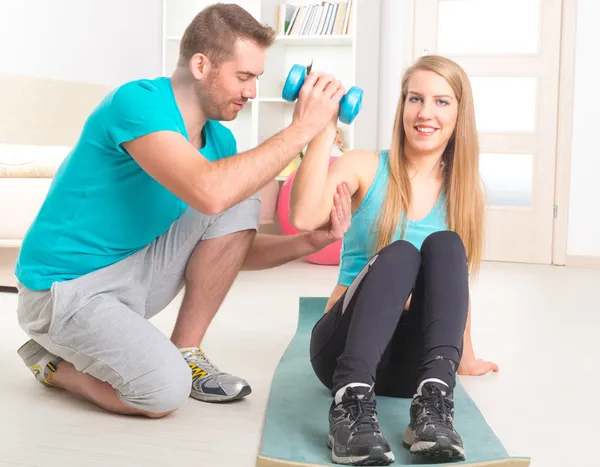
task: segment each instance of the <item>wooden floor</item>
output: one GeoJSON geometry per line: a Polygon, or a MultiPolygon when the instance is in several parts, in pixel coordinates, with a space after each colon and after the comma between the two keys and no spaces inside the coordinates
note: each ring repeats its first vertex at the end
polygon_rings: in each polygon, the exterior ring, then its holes
{"type": "MultiPolygon", "coordinates": [[[[273,372],[295,329],[299,296],[327,296],[336,281],[336,268],[294,263],[273,270],[241,273],[204,341],[204,348],[211,359],[224,370],[245,377],[253,386],[253,393],[241,402],[227,405],[207,404],[190,399],[186,406],[167,418],[156,420],[110,415],[57,389],[47,388],[36,382],[14,351],[27,339],[18,326],[15,313],[17,295],[0,291],[0,367],[2,371],[0,398],[0,466],[89,467],[143,467],[168,466],[253,467],[260,444],[263,419],[273,372]]],[[[500,373],[474,378],[461,378],[464,386],[477,403],[491,426],[512,455],[533,457],[533,467],[591,467],[600,465],[594,454],[584,443],[593,443],[600,412],[597,396],[600,392],[600,270],[505,264],[485,264],[480,277],[473,285],[473,336],[478,356],[499,363],[500,373]]],[[[179,298],[152,321],[167,335],[173,327],[179,298]]]]}

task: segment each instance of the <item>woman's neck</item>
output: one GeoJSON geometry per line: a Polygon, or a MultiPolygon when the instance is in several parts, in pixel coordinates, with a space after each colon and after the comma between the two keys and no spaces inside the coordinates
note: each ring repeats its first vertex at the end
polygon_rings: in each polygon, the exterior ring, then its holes
{"type": "Polygon", "coordinates": [[[442,163],[443,149],[426,153],[420,153],[415,151],[410,147],[405,147],[404,150],[405,157],[408,162],[408,170],[409,178],[412,180],[416,178],[421,180],[430,179],[439,179],[442,175],[442,163]]]}

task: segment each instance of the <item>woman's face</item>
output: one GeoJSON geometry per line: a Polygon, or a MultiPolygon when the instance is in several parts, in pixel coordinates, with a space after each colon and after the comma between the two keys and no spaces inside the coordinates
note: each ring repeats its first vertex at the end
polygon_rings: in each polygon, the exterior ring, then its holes
{"type": "Polygon", "coordinates": [[[408,81],[408,91],[405,103],[403,118],[403,123],[406,136],[406,143],[417,153],[428,154],[438,152],[442,153],[454,131],[456,125],[458,113],[458,103],[452,88],[444,78],[436,73],[422,70],[417,70],[408,81]]]}

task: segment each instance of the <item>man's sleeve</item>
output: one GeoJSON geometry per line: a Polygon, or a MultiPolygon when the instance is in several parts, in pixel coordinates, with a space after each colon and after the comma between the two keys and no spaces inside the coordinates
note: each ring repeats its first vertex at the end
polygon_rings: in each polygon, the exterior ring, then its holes
{"type": "Polygon", "coordinates": [[[238,153],[237,144],[237,142],[235,138],[231,132],[230,133],[230,150],[229,154],[232,155],[234,155],[238,153]]]}
{"type": "Polygon", "coordinates": [[[121,144],[151,133],[159,131],[172,131],[180,133],[180,130],[173,118],[166,109],[166,105],[158,90],[151,87],[145,87],[138,83],[129,83],[116,90],[109,103],[106,126],[108,137],[119,151],[125,152],[121,144]]]}

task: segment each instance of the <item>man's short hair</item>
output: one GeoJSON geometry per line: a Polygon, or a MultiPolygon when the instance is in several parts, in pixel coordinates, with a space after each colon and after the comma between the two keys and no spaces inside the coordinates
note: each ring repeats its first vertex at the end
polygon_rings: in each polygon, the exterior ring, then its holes
{"type": "Polygon", "coordinates": [[[216,3],[199,12],[185,30],[180,45],[179,66],[187,64],[194,54],[201,53],[209,58],[217,67],[222,63],[233,56],[236,39],[244,39],[254,41],[257,45],[267,48],[271,46],[275,39],[275,31],[269,26],[260,24],[248,11],[236,4],[230,4],[216,3]]]}

